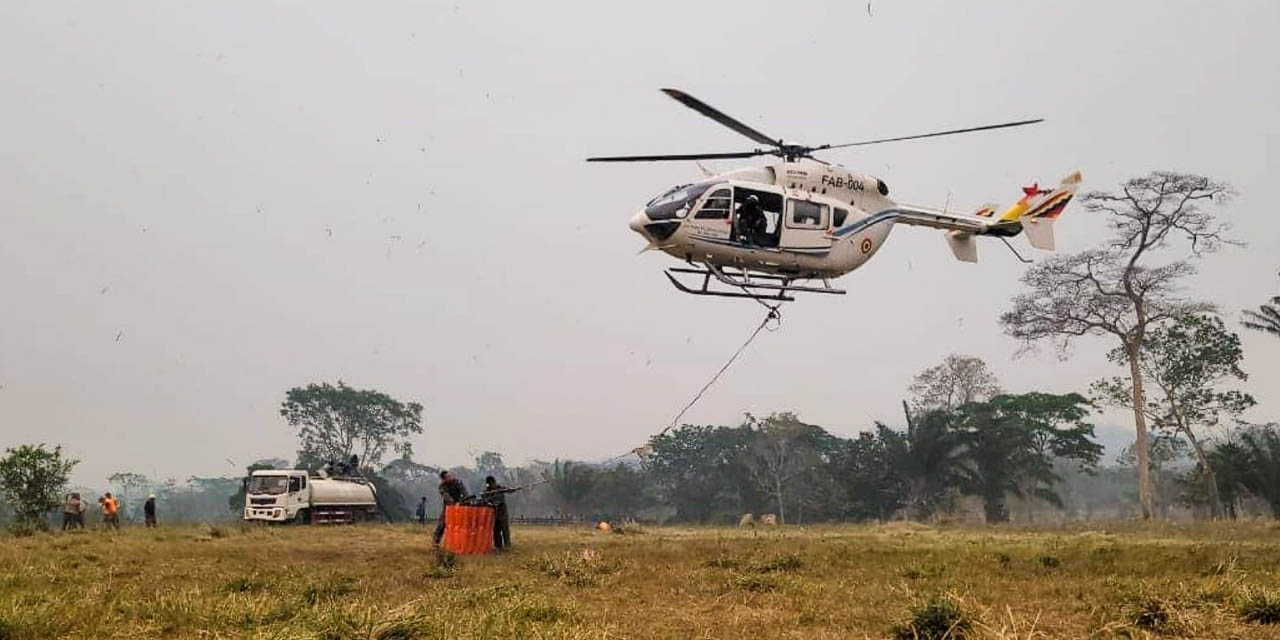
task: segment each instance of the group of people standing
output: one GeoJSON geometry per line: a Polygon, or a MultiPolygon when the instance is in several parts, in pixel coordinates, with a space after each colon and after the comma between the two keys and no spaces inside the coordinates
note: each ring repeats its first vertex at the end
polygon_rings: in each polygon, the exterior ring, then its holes
{"type": "MultiPolygon", "coordinates": [[[[471,501],[478,506],[489,506],[495,510],[494,526],[494,548],[499,549],[509,548],[511,544],[508,511],[506,503],[506,494],[519,489],[506,487],[498,483],[493,475],[486,476],[484,491],[475,497],[469,493],[464,483],[450,472],[446,470],[440,472],[441,481],[438,488],[442,504],[433,537],[434,544],[438,546],[443,538],[446,526],[446,508],[450,505],[456,505],[471,501]]],[[[417,508],[416,516],[420,523],[426,524],[426,510],[428,498],[423,496],[417,508]]]]}
{"type": "MultiPolygon", "coordinates": [[[[64,505],[62,530],[78,528],[85,529],[85,515],[88,505],[79,492],[69,494],[64,505]]],[[[103,528],[119,529],[119,518],[120,504],[118,499],[109,491],[97,499],[102,515],[103,528]]],[[[144,504],[145,525],[149,528],[157,526],[156,513],[156,494],[150,494],[144,504]]]]}

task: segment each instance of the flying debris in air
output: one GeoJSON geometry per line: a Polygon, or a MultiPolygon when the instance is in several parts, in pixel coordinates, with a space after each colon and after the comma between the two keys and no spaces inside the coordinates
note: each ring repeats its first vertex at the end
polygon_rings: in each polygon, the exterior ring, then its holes
{"type": "Polygon", "coordinates": [[[116,335],[114,340],[115,342],[119,342],[123,336],[123,331],[119,331],[116,335]]]}
{"type": "Polygon", "coordinates": [[[109,288],[109,286],[105,287],[104,287],[100,290],[100,294],[104,294],[108,292],[109,288]]]}
{"type": "Polygon", "coordinates": [[[328,237],[332,238],[333,236],[333,231],[331,227],[326,227],[326,230],[328,237]]]}

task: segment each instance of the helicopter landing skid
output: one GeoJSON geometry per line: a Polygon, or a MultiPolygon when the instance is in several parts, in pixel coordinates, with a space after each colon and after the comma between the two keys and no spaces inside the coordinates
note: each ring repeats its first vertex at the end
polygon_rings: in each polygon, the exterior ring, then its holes
{"type": "Polygon", "coordinates": [[[706,264],[706,269],[673,268],[667,269],[664,273],[675,287],[682,292],[697,295],[740,298],[748,298],[765,301],[787,302],[795,299],[789,294],[797,292],[836,294],[846,294],[844,290],[834,288],[823,278],[823,287],[803,286],[793,284],[797,279],[786,276],[767,274],[754,274],[744,271],[741,276],[731,276],[715,265],[706,264]],[[702,277],[702,283],[696,288],[690,287],[676,278],[675,273],[697,275],[702,277]],[[717,290],[711,287],[712,277],[724,285],[742,290],[741,292],[717,290]]]}

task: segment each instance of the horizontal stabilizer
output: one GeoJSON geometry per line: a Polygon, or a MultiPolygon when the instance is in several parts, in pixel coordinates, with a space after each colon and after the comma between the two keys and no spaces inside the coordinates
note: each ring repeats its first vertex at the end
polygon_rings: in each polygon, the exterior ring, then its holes
{"type": "Polygon", "coordinates": [[[1024,217],[1021,222],[1024,231],[1031,245],[1038,249],[1050,251],[1054,250],[1055,246],[1052,226],[1055,218],[1032,218],[1024,217]]]}
{"type": "Polygon", "coordinates": [[[970,215],[977,217],[992,218],[999,209],[999,205],[994,203],[989,203],[981,206],[970,215]]]}
{"type": "Polygon", "coordinates": [[[975,238],[973,234],[960,231],[951,231],[946,234],[947,242],[956,258],[961,261],[972,263],[978,263],[977,248],[975,238]]]}

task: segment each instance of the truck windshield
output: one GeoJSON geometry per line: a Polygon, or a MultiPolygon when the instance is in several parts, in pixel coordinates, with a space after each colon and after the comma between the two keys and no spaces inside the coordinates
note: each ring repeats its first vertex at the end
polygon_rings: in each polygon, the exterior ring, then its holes
{"type": "Polygon", "coordinates": [[[276,495],[285,493],[287,488],[288,480],[288,476],[253,476],[248,489],[248,493],[276,495]]]}

